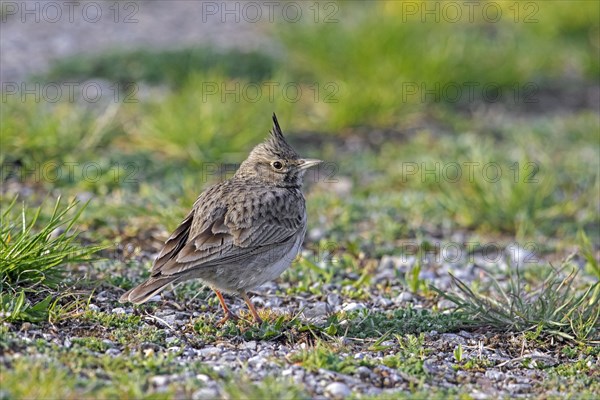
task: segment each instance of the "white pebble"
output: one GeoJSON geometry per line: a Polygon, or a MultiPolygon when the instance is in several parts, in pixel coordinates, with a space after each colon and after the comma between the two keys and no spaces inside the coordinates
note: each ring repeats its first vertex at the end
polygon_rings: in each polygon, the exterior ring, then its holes
{"type": "Polygon", "coordinates": [[[343,399],[349,396],[351,392],[347,385],[339,382],[332,382],[325,388],[325,392],[334,399],[343,399]]]}
{"type": "Polygon", "coordinates": [[[168,382],[169,378],[170,377],[162,375],[158,375],[150,378],[149,381],[151,384],[157,387],[165,386],[168,382]]]}
{"type": "Polygon", "coordinates": [[[244,342],[243,346],[245,349],[252,350],[256,350],[257,346],[257,342],[255,341],[250,341],[245,343],[244,342]]]}
{"type": "Polygon", "coordinates": [[[346,304],[343,308],[343,311],[348,312],[350,312],[364,309],[366,308],[364,304],[360,303],[348,303],[350,304],[346,304]]]}
{"type": "Polygon", "coordinates": [[[399,294],[396,299],[399,302],[405,302],[410,301],[415,297],[409,292],[403,292],[399,294]]]}

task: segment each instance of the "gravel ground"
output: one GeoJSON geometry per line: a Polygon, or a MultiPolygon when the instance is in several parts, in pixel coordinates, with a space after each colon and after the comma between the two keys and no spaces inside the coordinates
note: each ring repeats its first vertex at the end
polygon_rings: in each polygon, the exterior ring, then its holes
{"type": "MultiPolygon", "coordinates": [[[[258,382],[268,377],[289,378],[314,398],[342,399],[352,395],[406,394],[421,384],[423,392],[447,389],[469,394],[473,398],[574,396],[581,388],[567,384],[546,386],[549,379],[558,379],[548,369],[563,363],[574,363],[561,350],[566,343],[545,346],[522,335],[459,328],[444,333],[434,327],[423,329],[422,354],[415,356],[418,373],[405,372],[404,368],[389,367],[384,360],[407,352],[401,343],[407,335],[395,335],[382,328],[378,335],[362,338],[347,332],[374,314],[393,316],[394,312],[411,308],[416,310],[449,309],[450,302],[412,294],[400,280],[414,267],[416,259],[389,254],[375,259],[361,259],[361,268],[370,271],[371,281],[364,285],[365,296],[352,296],[361,275],[341,269],[328,283],[321,285],[316,281],[306,290],[293,292],[293,280],[280,279],[257,289],[251,297],[257,307],[274,311],[273,321],[280,315],[294,316],[317,333],[301,331],[293,324],[268,337],[243,323],[237,328],[211,329],[212,324],[222,316],[218,303],[208,301],[213,295],[206,289],[195,293],[189,285],[175,290],[186,292],[181,297],[167,291],[148,306],[136,308],[116,302],[123,290],[116,285],[104,283],[93,293],[89,302],[72,311],[72,316],[54,323],[3,324],[4,346],[0,346],[0,365],[4,366],[43,347],[54,346],[52,351],[70,351],[80,339],[95,338],[101,340],[101,350],[86,349],[95,357],[127,358],[136,354],[173,356],[172,363],[183,366],[184,372],[168,375],[149,375],[145,377],[153,392],[162,392],[171,384],[194,380],[201,383],[191,397],[198,399],[227,397],[221,376],[232,374],[258,382]],[[338,356],[354,365],[351,372],[337,372],[327,368],[310,368],[297,361],[297,356],[313,345],[318,338],[340,348],[338,356]],[[107,315],[141,317],[140,331],[149,330],[162,340],[121,342],[114,337],[114,329],[97,321],[107,315]],[[326,333],[333,315],[347,315],[338,325],[346,332],[326,333]],[[471,364],[457,361],[454,352],[460,345],[471,364]],[[189,367],[197,362],[211,369],[211,374],[189,367]]],[[[47,15],[35,22],[34,15],[22,15],[23,9],[14,14],[4,7],[0,27],[0,79],[1,83],[23,80],[28,76],[46,71],[55,60],[78,54],[91,54],[116,48],[129,49],[144,47],[169,49],[201,45],[250,50],[274,46],[260,24],[217,18],[202,18],[203,2],[177,1],[122,2],[116,24],[113,3],[81,1],[82,9],[88,4],[100,5],[104,17],[95,22],[88,22],[76,11],[73,23],[64,15],[60,22],[51,22],[47,15]],[[137,22],[125,23],[125,17],[130,11],[137,22]]],[[[506,264],[478,253],[472,254],[463,247],[458,258],[452,256],[425,259],[419,278],[443,290],[451,288],[450,272],[466,282],[487,278],[486,271],[506,270],[506,264]]],[[[105,282],[107,275],[125,274],[134,281],[140,281],[140,268],[123,269],[92,267],[82,270],[90,281],[105,282]]],[[[154,257],[160,241],[144,245],[145,251],[128,260],[129,265],[147,264],[154,257]]],[[[463,233],[446,233],[425,239],[443,245],[446,236],[452,244],[470,242],[463,233]]],[[[523,249],[517,253],[513,250],[500,252],[525,268],[529,254],[523,249]]],[[[232,311],[239,313],[246,309],[240,298],[229,297],[232,311]]],[[[324,238],[323,233],[314,229],[308,233],[308,241],[313,244],[324,238]]],[[[35,1],[40,10],[57,2],[35,1]]],[[[590,379],[600,376],[600,369],[593,367],[590,379]]],[[[331,188],[349,194],[350,187],[331,188]]],[[[167,232],[161,232],[148,237],[163,237],[167,232]]],[[[25,2],[16,2],[19,8],[25,7],[25,2]]],[[[105,379],[100,372],[96,379],[105,379]]]]}
{"type": "MultiPolygon", "coordinates": [[[[370,315],[406,309],[445,309],[451,305],[447,300],[433,300],[407,291],[396,276],[406,274],[414,265],[416,260],[384,255],[373,268],[373,280],[365,286],[366,296],[359,300],[351,298],[353,286],[344,282],[355,282],[360,277],[352,273],[338,273],[330,283],[322,285],[318,294],[302,292],[285,296],[291,285],[282,278],[256,290],[251,297],[258,309],[272,309],[271,321],[282,315],[297,316],[305,326],[313,326],[317,336],[288,327],[267,338],[243,322],[238,331],[231,327],[211,328],[222,315],[219,304],[206,302],[214,295],[207,290],[192,289],[196,296],[186,293],[184,303],[169,290],[154,298],[149,307],[137,308],[117,303],[122,289],[103,285],[92,298],[90,304],[79,311],[88,313],[88,318],[70,318],[53,325],[4,325],[11,334],[18,335],[20,344],[5,352],[1,359],[5,363],[26,353],[22,347],[39,345],[40,340],[68,351],[72,344],[83,338],[94,337],[102,340],[102,351],[89,351],[97,356],[133,357],[137,354],[175,355],[171,363],[185,367],[181,373],[165,375],[147,375],[147,381],[153,391],[165,391],[169,385],[182,385],[191,379],[202,384],[193,394],[193,399],[228,398],[220,376],[243,376],[257,383],[268,377],[282,377],[296,383],[313,398],[341,399],[353,395],[406,395],[419,384],[424,393],[430,390],[453,390],[480,399],[504,397],[561,396],[573,393],[571,387],[558,385],[553,391],[544,385],[550,376],[546,369],[570,360],[559,350],[565,343],[545,347],[523,335],[505,334],[483,330],[457,329],[451,332],[437,332],[435,326],[424,330],[415,358],[416,372],[406,372],[405,368],[385,365],[390,357],[407,354],[401,342],[406,336],[387,335],[383,326],[379,335],[362,338],[347,332],[351,325],[359,324],[370,315]],[[96,322],[90,323],[89,315],[138,315],[143,319],[139,331],[150,330],[165,340],[118,343],[111,328],[96,322]],[[314,345],[316,337],[335,344],[340,350],[338,356],[355,366],[350,372],[336,371],[329,368],[311,368],[298,362],[297,355],[314,345]],[[330,335],[323,334],[333,314],[345,314],[354,316],[340,322],[340,327],[348,330],[330,335]],[[459,346],[464,350],[463,362],[456,361],[455,351],[459,346]],[[193,370],[198,362],[213,372],[193,370]]],[[[468,282],[485,276],[484,272],[494,265],[485,256],[475,254],[468,260],[455,263],[425,261],[420,276],[443,290],[450,288],[449,272],[468,282]]],[[[239,298],[229,297],[232,311],[247,317],[244,304],[239,298]]],[[[142,263],[153,257],[153,253],[141,253],[136,261],[142,263]]],[[[313,257],[312,253],[305,251],[305,257],[313,257]]],[[[191,289],[184,286],[175,291],[191,289]]],[[[122,272],[136,275],[136,271],[122,272]]]]}

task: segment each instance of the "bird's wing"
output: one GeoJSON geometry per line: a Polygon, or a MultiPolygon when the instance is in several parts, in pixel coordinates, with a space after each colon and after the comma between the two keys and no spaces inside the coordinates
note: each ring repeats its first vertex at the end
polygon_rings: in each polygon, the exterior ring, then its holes
{"type": "Polygon", "coordinates": [[[166,242],[154,263],[151,270],[151,275],[158,273],[164,264],[177,257],[178,254],[188,241],[189,236],[194,216],[194,210],[193,208],[170,236],[166,242]]]}
{"type": "Polygon", "coordinates": [[[281,257],[279,248],[287,243],[293,243],[304,227],[306,217],[302,207],[301,212],[294,216],[284,212],[278,216],[272,215],[268,218],[257,218],[241,227],[227,220],[227,209],[207,219],[205,214],[202,221],[188,221],[188,217],[194,218],[193,214],[188,216],[167,241],[152,271],[152,275],[172,275],[186,272],[207,265],[212,266],[240,262],[253,256],[262,255],[266,263],[278,261],[281,257]],[[191,229],[192,222],[199,225],[201,229],[191,229]],[[199,231],[193,237],[189,238],[190,230],[199,231]],[[269,254],[273,255],[273,260],[268,259],[269,254]]]}

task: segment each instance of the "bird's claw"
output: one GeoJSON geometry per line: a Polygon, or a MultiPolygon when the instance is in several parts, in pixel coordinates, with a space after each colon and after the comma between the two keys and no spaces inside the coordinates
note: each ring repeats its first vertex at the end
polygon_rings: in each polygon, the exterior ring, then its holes
{"type": "Polygon", "coordinates": [[[229,312],[225,314],[225,315],[221,320],[216,323],[216,326],[221,327],[228,321],[230,320],[237,321],[239,320],[239,317],[231,312],[229,312]]]}

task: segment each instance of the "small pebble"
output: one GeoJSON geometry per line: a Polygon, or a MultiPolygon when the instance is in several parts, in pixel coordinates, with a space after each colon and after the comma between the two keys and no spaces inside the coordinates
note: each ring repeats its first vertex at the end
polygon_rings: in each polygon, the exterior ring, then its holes
{"type": "Polygon", "coordinates": [[[121,352],[120,350],[113,348],[109,348],[105,353],[106,355],[113,356],[117,356],[122,353],[121,352]]]}
{"type": "Polygon", "coordinates": [[[262,367],[267,361],[266,359],[260,356],[256,356],[248,359],[248,365],[253,368],[258,370],[262,368],[262,367]]]}
{"type": "Polygon", "coordinates": [[[205,347],[207,348],[200,349],[198,353],[203,357],[208,357],[219,356],[222,352],[222,350],[216,347],[205,347]]]}
{"type": "Polygon", "coordinates": [[[331,398],[336,399],[343,399],[349,396],[352,393],[346,384],[338,382],[333,382],[326,386],[325,391],[331,398]]]}
{"type": "Polygon", "coordinates": [[[341,299],[339,294],[335,293],[329,293],[327,296],[327,304],[328,304],[333,307],[337,306],[341,304],[341,299]]]}
{"type": "Polygon", "coordinates": [[[410,292],[401,292],[396,298],[397,302],[405,302],[412,301],[414,297],[410,292]]]}
{"type": "Polygon", "coordinates": [[[198,390],[192,394],[192,399],[195,400],[199,400],[214,399],[219,397],[219,392],[217,388],[213,387],[206,387],[198,390]]]}
{"type": "Polygon", "coordinates": [[[364,304],[360,303],[348,303],[350,304],[346,304],[343,308],[343,311],[347,312],[351,312],[361,310],[366,308],[364,304]]]}
{"type": "Polygon", "coordinates": [[[248,341],[250,342],[246,342],[243,344],[242,345],[243,348],[254,351],[257,347],[257,345],[256,341],[248,341]]]}
{"type": "Polygon", "coordinates": [[[361,379],[365,379],[371,376],[371,370],[368,368],[364,366],[361,366],[357,368],[355,372],[361,379]]]}
{"type": "Polygon", "coordinates": [[[492,380],[499,381],[503,380],[505,376],[506,375],[502,372],[496,369],[489,369],[485,371],[485,377],[492,380]]]}
{"type": "Polygon", "coordinates": [[[168,382],[169,381],[169,377],[164,375],[158,375],[150,378],[149,381],[151,384],[157,387],[165,386],[168,382]]]}
{"type": "Polygon", "coordinates": [[[304,315],[308,318],[313,318],[327,315],[328,309],[327,303],[323,302],[317,302],[310,308],[304,311],[304,315]]]}

